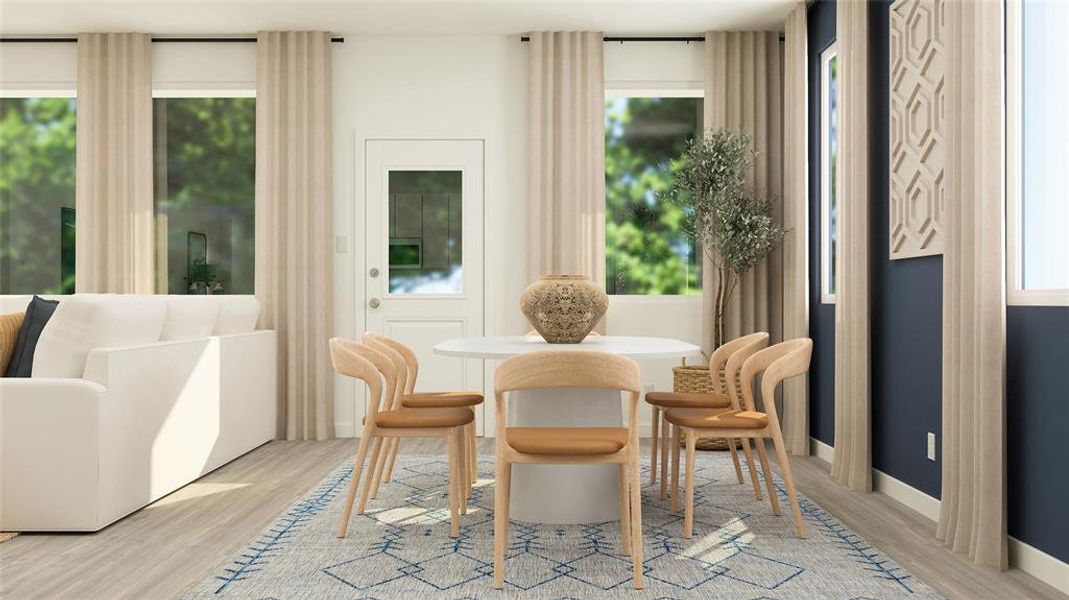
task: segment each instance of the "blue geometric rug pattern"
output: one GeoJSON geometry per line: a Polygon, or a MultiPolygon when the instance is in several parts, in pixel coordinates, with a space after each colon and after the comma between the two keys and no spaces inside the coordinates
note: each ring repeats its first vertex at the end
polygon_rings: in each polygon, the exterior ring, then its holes
{"type": "Polygon", "coordinates": [[[479,461],[479,479],[457,540],[449,537],[446,465],[442,457],[399,457],[393,483],[384,484],[364,515],[353,515],[347,538],[338,540],[335,533],[352,471],[351,462],[343,465],[287,511],[211,578],[192,589],[189,599],[416,599],[525,598],[584,599],[607,598],[664,599],[709,598],[759,600],[940,598],[934,590],[905,571],[813,502],[800,498],[808,539],[796,538],[785,493],[776,478],[784,516],[772,516],[767,498],[757,502],[749,483],[738,485],[727,453],[702,451],[696,458],[695,533],[691,540],[682,539],[682,510],[673,515],[659,499],[659,489],[647,485],[643,491],[644,558],[645,590],[631,588],[631,561],[619,553],[619,522],[557,526],[512,521],[504,592],[491,589],[493,533],[493,463],[489,458],[479,461]]]}

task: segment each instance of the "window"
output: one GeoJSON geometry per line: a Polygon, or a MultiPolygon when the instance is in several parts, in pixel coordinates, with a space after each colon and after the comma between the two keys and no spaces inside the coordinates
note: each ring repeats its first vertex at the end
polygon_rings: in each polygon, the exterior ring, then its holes
{"type": "Polygon", "coordinates": [[[837,145],[838,73],[837,46],[833,44],[821,53],[821,179],[820,200],[821,230],[821,303],[834,303],[836,290],[837,206],[837,145]]]}
{"type": "Polygon", "coordinates": [[[71,93],[64,97],[0,97],[0,294],[74,293],[74,210],[75,202],[76,102],[71,93]]]}
{"type": "Polygon", "coordinates": [[[463,294],[462,234],[463,171],[429,170],[390,170],[388,178],[388,207],[389,239],[388,254],[390,294],[463,294]]]}
{"type": "Polygon", "coordinates": [[[255,97],[160,97],[153,99],[155,203],[157,226],[157,292],[173,294],[252,294],[254,290],[254,263],[255,97]]]}
{"type": "Polygon", "coordinates": [[[678,167],[675,160],[683,151],[687,141],[702,133],[703,101],[701,97],[660,97],[610,96],[606,101],[605,124],[606,228],[606,288],[608,294],[653,295],[695,295],[701,293],[701,255],[692,239],[682,231],[683,212],[680,208],[659,200],[657,194],[668,190],[678,167]]]}
{"type": "Polygon", "coordinates": [[[1019,1],[1007,3],[1007,126],[1008,299],[1011,304],[1040,304],[1069,305],[1069,211],[1069,169],[1065,168],[1069,147],[1069,117],[1063,108],[1069,97],[1069,71],[1065,67],[1063,58],[1069,47],[1064,35],[1069,26],[1069,5],[1061,3],[1019,1]]]}

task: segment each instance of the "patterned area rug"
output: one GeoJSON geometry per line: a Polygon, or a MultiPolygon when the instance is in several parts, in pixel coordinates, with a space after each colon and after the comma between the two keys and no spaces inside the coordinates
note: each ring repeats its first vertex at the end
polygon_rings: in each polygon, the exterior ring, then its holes
{"type": "Polygon", "coordinates": [[[492,589],[493,462],[480,462],[480,479],[457,541],[449,537],[445,461],[439,457],[399,458],[394,483],[385,484],[364,515],[354,515],[346,540],[335,537],[352,466],[342,465],[317,488],[292,507],[233,560],[219,568],[215,576],[194,588],[188,598],[271,598],[283,600],[321,598],[559,598],[584,599],[620,597],[650,599],[716,598],[725,599],[859,599],[938,598],[934,590],[902,569],[812,501],[801,499],[809,539],[796,539],[782,487],[783,517],[772,516],[768,501],[756,502],[749,484],[738,485],[727,453],[698,453],[696,475],[695,535],[690,541],[682,538],[682,512],[670,514],[651,486],[643,490],[646,589],[638,591],[631,589],[630,561],[619,554],[619,522],[565,526],[512,522],[506,569],[507,594],[492,589]]]}
{"type": "Polygon", "coordinates": [[[19,535],[17,532],[0,532],[0,543],[8,541],[14,538],[19,535]]]}

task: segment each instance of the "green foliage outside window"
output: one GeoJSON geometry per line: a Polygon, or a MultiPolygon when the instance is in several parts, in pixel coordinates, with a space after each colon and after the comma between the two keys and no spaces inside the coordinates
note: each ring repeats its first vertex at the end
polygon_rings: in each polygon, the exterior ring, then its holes
{"type": "Polygon", "coordinates": [[[166,287],[157,292],[176,294],[201,293],[252,294],[254,285],[255,129],[255,98],[158,98],[154,100],[154,165],[156,213],[166,220],[166,238],[157,238],[157,252],[167,255],[166,287]],[[201,249],[188,247],[189,232],[202,233],[206,243],[206,257],[201,249]]]}
{"type": "Polygon", "coordinates": [[[74,98],[0,98],[0,294],[49,294],[72,293],[74,288],[73,250],[71,234],[75,201],[76,108],[74,98]]]}
{"type": "Polygon", "coordinates": [[[701,254],[696,250],[693,238],[684,231],[684,209],[660,199],[672,186],[681,164],[677,157],[683,154],[688,142],[702,132],[702,98],[641,98],[612,98],[606,102],[605,135],[606,205],[606,286],[608,294],[665,295],[701,294],[701,254]]]}

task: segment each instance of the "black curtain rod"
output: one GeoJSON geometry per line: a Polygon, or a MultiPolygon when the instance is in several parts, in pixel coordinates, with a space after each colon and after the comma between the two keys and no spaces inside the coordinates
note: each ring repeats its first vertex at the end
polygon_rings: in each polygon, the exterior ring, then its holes
{"type": "MultiPolygon", "coordinates": [[[[688,43],[695,42],[705,42],[704,36],[604,36],[602,41],[607,42],[683,42],[688,43]]],[[[530,36],[521,36],[521,42],[530,42],[530,36]]],[[[779,39],[784,42],[785,39],[784,34],[780,34],[779,39]]]]}
{"type": "MultiPolygon", "coordinates": [[[[159,43],[200,43],[211,42],[234,43],[253,43],[258,40],[254,37],[152,37],[150,42],[159,43]]],[[[0,37],[0,43],[77,43],[77,37],[0,37]]],[[[345,37],[332,37],[330,42],[339,43],[344,43],[345,37]]]]}

